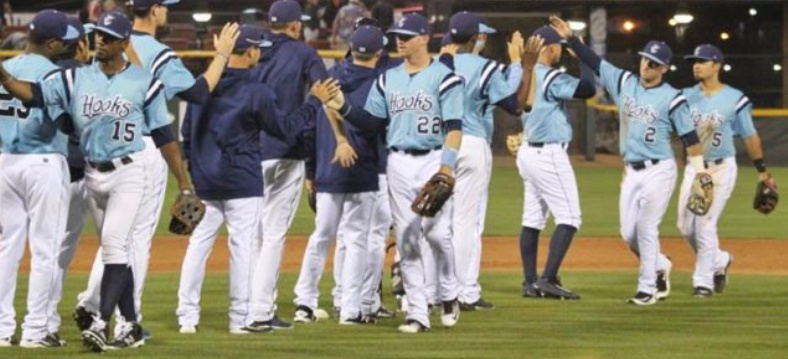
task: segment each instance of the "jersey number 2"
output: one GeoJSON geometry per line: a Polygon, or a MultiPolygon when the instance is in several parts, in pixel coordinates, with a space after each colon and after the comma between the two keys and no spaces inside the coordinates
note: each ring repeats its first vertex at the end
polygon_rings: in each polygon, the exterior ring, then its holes
{"type": "Polygon", "coordinates": [[[644,138],[644,141],[648,143],[653,143],[655,140],[656,128],[654,127],[647,127],[644,138]]]}
{"type": "Polygon", "coordinates": [[[134,130],[137,124],[123,121],[124,120],[118,120],[114,122],[114,129],[112,139],[118,141],[122,140],[126,142],[130,142],[134,140],[135,136],[134,130]]]}
{"type": "MultiPolygon", "coordinates": [[[[0,116],[7,116],[16,117],[20,119],[26,119],[30,114],[30,110],[22,106],[18,107],[11,105],[7,106],[3,102],[0,106],[0,116]]],[[[13,101],[15,98],[11,95],[3,92],[0,96],[0,101],[13,101]]]]}
{"type": "Polygon", "coordinates": [[[442,122],[440,117],[435,117],[431,119],[427,116],[419,116],[418,121],[417,132],[420,134],[431,134],[436,135],[440,133],[441,127],[441,122],[442,122]]]}

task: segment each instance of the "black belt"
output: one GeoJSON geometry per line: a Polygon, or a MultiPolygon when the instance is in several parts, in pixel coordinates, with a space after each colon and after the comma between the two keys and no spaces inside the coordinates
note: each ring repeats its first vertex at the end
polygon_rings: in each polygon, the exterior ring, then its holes
{"type": "MultiPolygon", "coordinates": [[[[99,172],[103,173],[110,172],[114,171],[117,167],[115,165],[112,161],[102,162],[96,162],[88,161],[88,164],[99,172]]],[[[121,164],[126,165],[133,162],[132,158],[128,156],[125,156],[120,159],[121,164]]]]}
{"type": "Polygon", "coordinates": [[[639,171],[644,169],[647,167],[647,163],[649,162],[653,165],[659,164],[660,160],[656,159],[652,159],[650,160],[632,162],[628,162],[628,165],[634,169],[634,170],[639,171]]]}
{"type": "Polygon", "coordinates": [[[705,168],[708,169],[710,165],[719,165],[723,163],[724,162],[724,158],[720,158],[712,161],[704,161],[705,168]]]}
{"type": "Polygon", "coordinates": [[[437,146],[432,149],[400,149],[394,146],[390,148],[390,149],[395,152],[409,154],[407,155],[418,156],[422,156],[427,154],[433,151],[438,150],[442,148],[442,146],[437,146]]]}
{"type": "Polygon", "coordinates": [[[564,143],[558,142],[529,142],[527,143],[529,147],[539,148],[543,148],[545,145],[554,144],[558,144],[562,146],[564,146],[564,143]]]}

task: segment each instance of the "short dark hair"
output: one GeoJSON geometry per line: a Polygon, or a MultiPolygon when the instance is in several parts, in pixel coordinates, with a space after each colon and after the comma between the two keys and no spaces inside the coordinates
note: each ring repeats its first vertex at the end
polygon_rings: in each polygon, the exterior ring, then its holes
{"type": "Polygon", "coordinates": [[[367,61],[372,60],[375,56],[375,54],[366,54],[354,51],[352,51],[352,55],[354,60],[363,61],[367,61]]]}
{"type": "Polygon", "coordinates": [[[472,39],[474,35],[451,35],[451,37],[452,43],[457,44],[466,44],[472,39]]]}
{"type": "Polygon", "coordinates": [[[64,50],[60,57],[60,59],[71,59],[75,58],[79,47],[79,44],[84,41],[86,41],[87,37],[83,36],[78,39],[78,40],[71,43],[65,46],[64,50]]]}
{"type": "Polygon", "coordinates": [[[288,29],[286,28],[293,22],[287,22],[285,23],[271,23],[271,30],[280,31],[288,29]]]}
{"type": "Polygon", "coordinates": [[[42,45],[46,43],[46,41],[50,40],[52,38],[46,38],[38,34],[31,32],[30,32],[28,36],[28,42],[29,42],[36,45],[42,45]]]}
{"type": "Polygon", "coordinates": [[[149,17],[152,9],[152,7],[132,7],[131,10],[133,17],[138,18],[145,18],[149,17]]]}

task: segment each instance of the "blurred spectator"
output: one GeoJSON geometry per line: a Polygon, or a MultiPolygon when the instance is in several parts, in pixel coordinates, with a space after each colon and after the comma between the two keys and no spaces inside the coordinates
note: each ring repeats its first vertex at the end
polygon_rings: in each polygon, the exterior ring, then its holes
{"type": "Polygon", "coordinates": [[[2,26],[4,27],[8,25],[14,25],[13,20],[13,12],[10,1],[3,1],[3,5],[0,9],[0,21],[2,21],[2,26]]]}
{"type": "Polygon", "coordinates": [[[321,24],[321,20],[319,14],[319,0],[307,0],[304,9],[304,14],[309,16],[312,18],[308,21],[304,22],[304,37],[307,42],[312,41],[318,39],[320,32],[321,24]]]}
{"type": "MultiPolygon", "coordinates": [[[[380,0],[370,9],[371,17],[378,21],[381,28],[385,32],[394,25],[394,8],[386,1],[380,0]]],[[[393,52],[396,50],[396,41],[395,34],[391,33],[386,33],[388,40],[386,47],[388,51],[393,52]]]]}
{"type": "Polygon", "coordinates": [[[87,0],[84,7],[79,11],[79,18],[81,22],[86,23],[96,23],[101,13],[102,5],[100,0],[87,0]]]}
{"type": "Polygon", "coordinates": [[[264,30],[267,30],[271,27],[267,20],[267,13],[261,9],[255,8],[247,8],[241,13],[240,20],[241,24],[246,24],[253,25],[260,28],[264,30]]]}
{"type": "Polygon", "coordinates": [[[118,5],[116,1],[114,0],[104,0],[104,1],[102,5],[102,12],[110,12],[118,10],[118,5]]]}
{"type": "Polygon", "coordinates": [[[339,50],[347,50],[350,37],[353,32],[353,26],[356,20],[360,18],[369,16],[369,11],[367,5],[371,6],[375,0],[350,0],[347,5],[343,6],[339,11],[333,23],[331,40],[332,44],[332,48],[339,50]]]}
{"type": "Polygon", "coordinates": [[[339,10],[343,5],[344,1],[342,0],[329,0],[328,4],[325,8],[322,19],[326,27],[331,27],[333,24],[339,10]]]}

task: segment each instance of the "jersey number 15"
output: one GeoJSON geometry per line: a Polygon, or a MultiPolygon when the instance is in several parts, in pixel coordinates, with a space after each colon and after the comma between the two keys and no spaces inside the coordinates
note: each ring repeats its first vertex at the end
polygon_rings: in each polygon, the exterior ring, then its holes
{"type": "Polygon", "coordinates": [[[135,137],[135,133],[136,123],[126,122],[122,120],[116,120],[114,123],[114,128],[113,132],[112,139],[116,141],[132,142],[135,137]]]}

